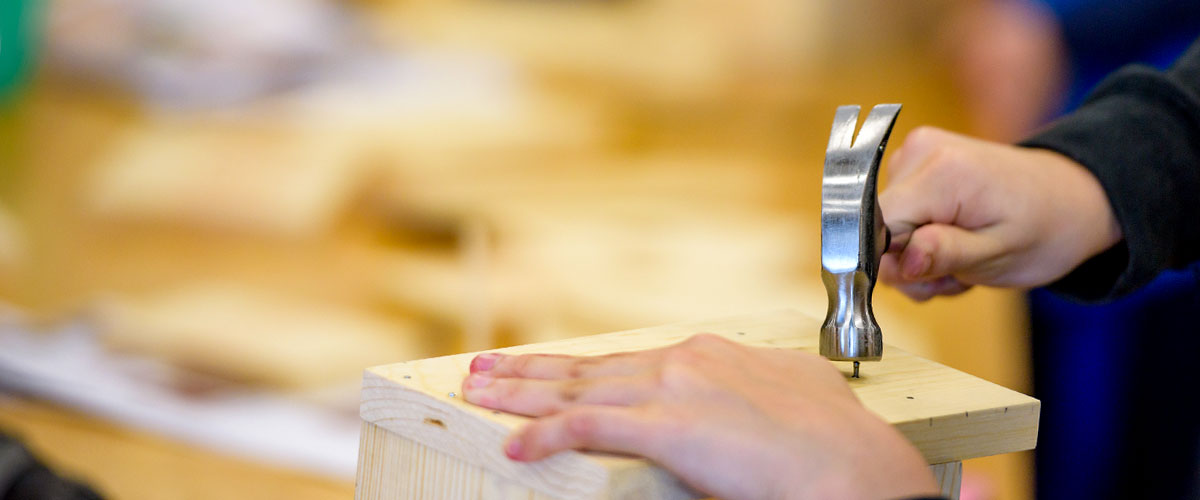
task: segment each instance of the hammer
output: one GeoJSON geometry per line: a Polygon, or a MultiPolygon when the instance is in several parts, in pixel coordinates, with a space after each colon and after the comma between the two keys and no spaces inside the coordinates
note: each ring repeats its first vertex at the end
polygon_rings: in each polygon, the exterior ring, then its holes
{"type": "Polygon", "coordinates": [[[886,228],[877,198],[877,176],[883,152],[901,106],[897,104],[880,104],[873,108],[863,123],[856,138],[854,133],[860,111],[858,105],[840,106],[836,111],[825,159],[822,188],[821,239],[822,280],[828,293],[828,310],[820,332],[820,355],[836,361],[853,361],[853,377],[859,377],[859,361],[880,361],[883,348],[881,331],[873,314],[871,302],[881,257],[890,245],[890,233],[886,228]]]}

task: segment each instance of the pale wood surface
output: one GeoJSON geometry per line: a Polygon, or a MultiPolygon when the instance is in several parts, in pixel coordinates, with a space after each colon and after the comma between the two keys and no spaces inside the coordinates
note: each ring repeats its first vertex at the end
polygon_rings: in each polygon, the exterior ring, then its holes
{"type": "Polygon", "coordinates": [[[364,421],[360,441],[359,467],[355,498],[359,500],[375,499],[418,500],[435,498],[449,500],[483,499],[548,500],[552,498],[490,473],[481,467],[472,465],[390,432],[364,421]]]}
{"type": "Polygon", "coordinates": [[[547,500],[559,498],[611,498],[681,500],[699,497],[661,469],[642,467],[635,460],[632,466],[614,470],[619,480],[610,481],[605,490],[598,492],[587,492],[564,484],[562,490],[571,490],[560,496],[546,494],[486,468],[446,454],[368,422],[364,422],[360,438],[359,467],[356,482],[356,500],[415,500],[428,499],[451,500],[547,500]]]}
{"type": "Polygon", "coordinates": [[[420,358],[438,353],[432,338],[422,337],[420,325],[415,322],[386,317],[364,308],[298,298],[279,291],[266,291],[238,284],[213,282],[163,291],[148,298],[113,294],[98,301],[90,310],[98,325],[105,343],[120,350],[149,355],[231,380],[282,389],[297,390],[344,385],[352,387],[365,364],[420,358]]]}
{"type": "Polygon", "coordinates": [[[961,461],[931,465],[930,468],[939,487],[940,494],[952,500],[958,500],[960,495],[963,467],[961,461]]]}
{"type": "MultiPolygon", "coordinates": [[[[644,460],[570,451],[533,464],[517,464],[501,455],[501,441],[526,418],[492,411],[466,403],[458,394],[474,352],[372,368],[365,373],[360,412],[364,420],[446,454],[552,496],[564,498],[590,498],[620,484],[640,484],[658,474],[657,469],[644,460]]],[[[889,346],[882,362],[865,364],[861,378],[849,381],[862,403],[894,425],[918,447],[928,461],[935,464],[1032,448],[1036,444],[1038,400],[889,346]]],[[[676,343],[697,332],[708,332],[753,345],[816,351],[819,320],[794,311],[781,311],[709,321],[673,325],[500,349],[509,353],[537,352],[588,355],[659,347],[676,343]]],[[[850,363],[837,363],[849,375],[850,363]]],[[[670,494],[688,495],[684,489],[670,494]]],[[[365,459],[360,468],[372,463],[365,459]]]]}
{"type": "MultiPolygon", "coordinates": [[[[401,436],[368,422],[363,422],[360,438],[359,467],[356,480],[355,500],[417,500],[434,498],[445,500],[547,500],[552,497],[499,476],[480,466],[473,465],[401,436]]],[[[930,469],[939,487],[940,494],[952,500],[958,500],[962,481],[962,461],[931,465],[930,469]]],[[[653,497],[659,499],[668,498],[673,494],[680,499],[693,496],[684,488],[661,489],[654,495],[645,490],[635,490],[639,498],[653,497]]],[[[650,488],[654,484],[644,484],[639,487],[650,488]]]]}

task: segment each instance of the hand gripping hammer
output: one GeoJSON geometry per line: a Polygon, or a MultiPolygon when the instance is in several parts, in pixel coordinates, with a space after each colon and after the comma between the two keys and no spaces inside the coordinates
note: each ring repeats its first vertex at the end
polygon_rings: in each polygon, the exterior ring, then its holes
{"type": "Polygon", "coordinates": [[[840,106],[836,111],[825,159],[822,189],[821,232],[822,279],[828,294],[828,311],[820,332],[820,354],[831,360],[854,362],[854,378],[859,376],[859,361],[877,361],[881,359],[883,347],[880,329],[874,317],[871,302],[881,257],[890,245],[890,234],[884,223],[877,196],[877,176],[883,152],[901,106],[897,104],[881,104],[873,108],[862,125],[856,139],[854,133],[860,110],[859,106],[840,106]]]}

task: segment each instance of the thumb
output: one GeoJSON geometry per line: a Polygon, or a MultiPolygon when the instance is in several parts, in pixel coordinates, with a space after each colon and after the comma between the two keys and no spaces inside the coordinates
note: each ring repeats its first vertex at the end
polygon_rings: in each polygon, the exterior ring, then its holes
{"type": "Polygon", "coordinates": [[[964,281],[976,284],[969,278],[973,275],[977,275],[980,269],[1002,253],[1003,247],[999,240],[990,236],[987,230],[970,230],[951,225],[934,223],[921,226],[912,231],[898,259],[899,274],[903,281],[931,280],[947,276],[966,277],[964,281]]]}

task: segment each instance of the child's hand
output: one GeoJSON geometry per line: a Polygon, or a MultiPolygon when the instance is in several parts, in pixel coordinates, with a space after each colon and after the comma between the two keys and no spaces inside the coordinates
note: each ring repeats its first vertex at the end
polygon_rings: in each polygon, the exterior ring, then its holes
{"type": "Polygon", "coordinates": [[[912,131],[887,166],[890,177],[888,188],[880,195],[881,210],[893,237],[891,246],[881,261],[880,278],[917,300],[960,293],[974,285],[1032,287],[1047,284],[1059,279],[1080,264],[1119,242],[1122,235],[1103,189],[1093,175],[1077,163],[1057,153],[990,142],[927,127],[912,131]]]}

